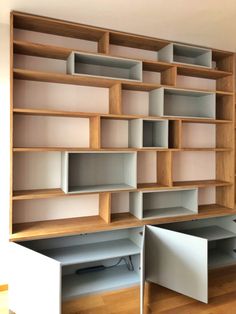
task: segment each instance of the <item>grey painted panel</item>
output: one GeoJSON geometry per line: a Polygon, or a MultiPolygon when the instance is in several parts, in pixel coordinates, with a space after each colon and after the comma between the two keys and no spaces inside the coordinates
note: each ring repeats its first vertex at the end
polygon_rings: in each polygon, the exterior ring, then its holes
{"type": "Polygon", "coordinates": [[[118,189],[125,189],[136,188],[136,162],[137,156],[135,152],[133,153],[69,153],[69,193],[96,191],[102,191],[118,189]]]}
{"type": "Polygon", "coordinates": [[[173,62],[173,43],[171,43],[167,45],[161,49],[157,52],[157,57],[158,61],[161,61],[171,63],[173,62]]]}
{"type": "Polygon", "coordinates": [[[221,227],[214,225],[210,226],[209,226],[197,228],[192,229],[184,230],[184,233],[200,237],[207,239],[209,241],[213,241],[225,239],[230,238],[236,238],[236,233],[234,233],[221,227]]]}
{"type": "Polygon", "coordinates": [[[130,195],[130,211],[133,215],[139,219],[141,219],[143,218],[142,201],[142,192],[131,192],[130,195]]]}
{"type": "Polygon", "coordinates": [[[180,216],[191,215],[195,213],[193,211],[183,207],[171,207],[169,208],[162,208],[147,210],[144,211],[143,216],[144,219],[155,218],[160,218],[175,217],[180,216]]]}
{"type": "Polygon", "coordinates": [[[193,298],[206,303],[208,302],[208,241],[204,239],[152,226],[147,226],[145,232],[145,272],[146,280],[153,282],[193,298]]]}
{"type": "Polygon", "coordinates": [[[142,138],[143,128],[142,130],[143,124],[141,119],[135,119],[129,121],[129,147],[134,147],[141,148],[142,146],[142,138]]]}
{"type": "Polygon", "coordinates": [[[163,116],[164,114],[164,88],[159,88],[149,92],[149,115],[154,116],[163,116]]]}
{"type": "Polygon", "coordinates": [[[72,52],[68,59],[67,70],[69,74],[76,74],[88,76],[92,76],[108,78],[121,79],[137,81],[142,81],[142,62],[140,61],[126,59],[122,58],[90,54],[88,53],[72,52]]]}
{"type": "Polygon", "coordinates": [[[68,160],[68,152],[62,152],[61,155],[61,189],[66,193],[68,193],[68,170],[69,172],[68,165],[69,167],[68,160]]]}
{"type": "Polygon", "coordinates": [[[143,123],[143,147],[161,147],[168,148],[168,121],[160,121],[148,120],[144,120],[143,123]]]}

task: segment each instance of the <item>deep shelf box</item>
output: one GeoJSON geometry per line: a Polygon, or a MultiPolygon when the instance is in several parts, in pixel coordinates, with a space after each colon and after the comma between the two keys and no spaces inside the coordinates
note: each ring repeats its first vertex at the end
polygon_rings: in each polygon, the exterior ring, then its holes
{"type": "Polygon", "coordinates": [[[63,191],[66,193],[84,193],[108,191],[119,190],[126,190],[135,189],[137,186],[137,176],[136,172],[137,162],[137,156],[136,152],[75,152],[62,152],[62,177],[61,181],[63,191]]]}
{"type": "Polygon", "coordinates": [[[168,120],[161,120],[135,119],[130,121],[129,128],[129,147],[146,148],[155,148],[153,147],[162,148],[168,148],[168,120]]]}
{"type": "Polygon", "coordinates": [[[211,68],[212,66],[212,51],[209,49],[196,47],[194,46],[175,43],[171,43],[158,51],[158,60],[173,63],[178,63],[203,67],[211,68]]]}
{"type": "Polygon", "coordinates": [[[160,88],[154,90],[149,93],[149,114],[153,116],[158,116],[162,117],[169,116],[180,117],[203,118],[207,118],[216,119],[216,98],[215,93],[204,92],[181,89],[164,88],[160,88]]]}
{"type": "Polygon", "coordinates": [[[142,81],[142,61],[138,61],[129,59],[100,55],[96,55],[87,53],[76,52],[72,52],[69,56],[67,60],[67,73],[69,74],[76,75],[102,77],[104,78],[126,80],[133,81],[142,81]]]}
{"type": "Polygon", "coordinates": [[[133,215],[140,219],[151,218],[159,218],[180,216],[184,215],[197,214],[198,210],[198,189],[180,189],[178,190],[166,190],[158,191],[138,192],[134,192],[130,193],[130,210],[133,215]]]}

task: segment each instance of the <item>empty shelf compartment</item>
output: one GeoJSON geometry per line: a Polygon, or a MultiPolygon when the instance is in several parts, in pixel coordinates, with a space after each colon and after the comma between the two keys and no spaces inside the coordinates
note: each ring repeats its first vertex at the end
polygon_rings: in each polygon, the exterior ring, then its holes
{"type": "Polygon", "coordinates": [[[212,51],[209,49],[197,47],[194,46],[175,43],[171,43],[158,51],[158,59],[161,61],[184,64],[189,65],[211,68],[212,66],[212,51]]]}
{"type": "Polygon", "coordinates": [[[131,147],[144,148],[151,148],[155,147],[160,148],[168,148],[168,120],[150,120],[136,119],[130,121],[129,128],[130,133],[129,140],[131,147]]]}
{"type": "Polygon", "coordinates": [[[191,230],[184,230],[183,232],[188,234],[207,239],[209,241],[213,241],[225,239],[230,238],[236,238],[236,234],[230,231],[216,225],[212,225],[214,226],[208,226],[199,228],[195,228],[191,230]]]}
{"type": "Polygon", "coordinates": [[[139,277],[139,273],[135,271],[129,271],[126,265],[122,265],[116,267],[108,268],[100,271],[84,273],[79,275],[73,274],[63,276],[62,281],[62,297],[64,301],[75,298],[85,295],[111,290],[127,287],[139,284],[140,279],[139,277]]]}
{"type": "Polygon", "coordinates": [[[157,218],[172,217],[176,216],[196,214],[198,212],[198,208],[197,197],[198,193],[197,189],[185,189],[181,190],[167,190],[161,191],[139,192],[131,192],[131,211],[136,217],[140,219],[151,218],[157,218]]]}
{"type": "Polygon", "coordinates": [[[135,189],[137,186],[136,171],[137,157],[136,152],[123,153],[107,152],[95,153],[97,152],[81,153],[77,153],[67,152],[62,154],[62,188],[65,193],[85,193],[106,191],[135,189]]]}
{"type": "Polygon", "coordinates": [[[235,251],[236,245],[236,238],[230,238],[226,239],[209,242],[208,253],[208,267],[211,268],[218,268],[232,265],[236,264],[236,255],[235,251]]]}
{"type": "Polygon", "coordinates": [[[77,52],[72,52],[68,58],[67,63],[67,73],[75,75],[76,74],[84,76],[90,76],[107,78],[112,79],[117,79],[135,81],[142,81],[142,62],[134,60],[114,57],[77,52]]]}
{"type": "Polygon", "coordinates": [[[159,116],[164,117],[166,116],[200,118],[208,118],[215,119],[216,115],[216,98],[214,93],[184,90],[183,89],[159,88],[154,90],[149,93],[149,114],[153,116],[159,116]]]}
{"type": "Polygon", "coordinates": [[[120,239],[116,240],[99,242],[87,244],[58,248],[50,249],[42,251],[41,253],[58,261],[64,266],[82,263],[90,262],[119,257],[138,254],[140,253],[140,248],[133,242],[127,238],[125,239],[120,239]]]}

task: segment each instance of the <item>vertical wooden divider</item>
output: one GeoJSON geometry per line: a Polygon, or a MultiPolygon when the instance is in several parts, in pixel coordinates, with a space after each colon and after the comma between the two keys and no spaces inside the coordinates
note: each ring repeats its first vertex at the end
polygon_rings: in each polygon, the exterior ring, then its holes
{"type": "Polygon", "coordinates": [[[101,120],[100,116],[89,117],[90,121],[90,148],[99,149],[101,148],[101,120]]]}
{"type": "Polygon", "coordinates": [[[169,144],[169,148],[175,148],[180,149],[182,146],[182,121],[180,120],[169,120],[169,138],[168,140],[169,144]]]}
{"type": "Polygon", "coordinates": [[[168,69],[161,72],[161,84],[164,85],[172,86],[176,86],[177,78],[177,67],[171,66],[173,67],[168,68],[168,69]]]}
{"type": "Polygon", "coordinates": [[[110,223],[111,221],[111,193],[107,192],[103,192],[105,193],[99,193],[99,214],[102,219],[107,223],[110,223]]]}
{"type": "Polygon", "coordinates": [[[166,186],[171,186],[173,185],[172,172],[172,152],[170,151],[164,151],[162,152],[160,151],[156,153],[157,165],[156,163],[157,178],[158,184],[160,184],[166,186]]]}
{"type": "Polygon", "coordinates": [[[115,114],[119,115],[122,114],[122,88],[120,83],[115,83],[117,84],[112,85],[109,90],[109,113],[111,114],[115,114]]]}
{"type": "Polygon", "coordinates": [[[101,38],[99,39],[98,44],[98,52],[100,53],[109,54],[109,32],[105,32],[101,38]]]}

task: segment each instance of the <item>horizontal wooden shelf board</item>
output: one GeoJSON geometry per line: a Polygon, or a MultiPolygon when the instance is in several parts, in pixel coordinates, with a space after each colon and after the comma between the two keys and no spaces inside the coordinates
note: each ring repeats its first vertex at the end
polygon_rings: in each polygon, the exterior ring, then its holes
{"type": "Polygon", "coordinates": [[[105,223],[104,220],[97,216],[79,218],[75,218],[56,220],[26,223],[14,224],[13,233],[10,237],[10,241],[22,241],[47,238],[51,238],[74,235],[84,233],[88,233],[134,227],[142,226],[146,224],[158,224],[199,219],[223,216],[236,214],[236,210],[215,204],[199,205],[199,213],[195,214],[176,217],[143,220],[139,220],[130,214],[129,213],[115,214],[112,215],[112,222],[109,224],[105,223]]]}
{"type": "Polygon", "coordinates": [[[207,69],[184,65],[178,65],[177,63],[177,74],[179,75],[195,77],[210,79],[217,79],[232,75],[234,74],[231,72],[222,71],[213,69],[207,69]]]}
{"type": "Polygon", "coordinates": [[[232,183],[219,180],[194,180],[192,181],[178,181],[173,182],[173,186],[178,187],[198,187],[218,186],[225,186],[232,185],[232,183]]]}
{"type": "MultiPolygon", "coordinates": [[[[118,83],[122,83],[122,89],[127,90],[146,91],[150,91],[161,87],[161,86],[165,87],[164,85],[148,83],[138,82],[128,82],[124,80],[119,80],[93,77],[89,77],[77,75],[64,74],[52,72],[47,72],[27,70],[18,68],[13,69],[14,79],[29,80],[33,81],[48,82],[63,84],[68,84],[84,86],[88,86],[108,88],[118,83]]],[[[205,94],[210,93],[215,93],[217,97],[227,96],[231,96],[234,94],[231,92],[222,91],[197,89],[176,88],[172,87],[170,89],[189,91],[197,92],[205,94]]],[[[166,87],[170,88],[170,86],[166,86],[166,87]]]]}
{"type": "Polygon", "coordinates": [[[232,151],[232,148],[209,148],[205,147],[207,148],[203,147],[205,148],[181,148],[180,152],[181,151],[212,151],[221,152],[228,151],[232,151]]]}
{"type": "MultiPolygon", "coordinates": [[[[232,184],[224,181],[214,180],[203,180],[199,181],[190,181],[174,182],[172,186],[163,185],[155,183],[138,183],[137,189],[131,189],[127,191],[141,191],[164,190],[169,189],[167,190],[175,189],[193,187],[197,187],[220,186],[227,186],[232,184]]],[[[42,199],[46,198],[65,197],[74,197],[78,196],[82,194],[95,194],[100,193],[96,191],[92,192],[69,194],[64,193],[60,188],[55,188],[53,189],[45,189],[23,190],[17,190],[13,192],[12,199],[16,201],[19,200],[42,199]]],[[[119,190],[115,191],[107,191],[114,193],[119,192],[119,190]]]]}
{"type": "Polygon", "coordinates": [[[181,121],[184,123],[199,123],[216,124],[233,123],[233,121],[229,120],[212,119],[204,118],[186,118],[171,116],[166,117],[152,116],[140,115],[114,114],[105,113],[85,112],[80,112],[56,110],[43,109],[21,108],[13,108],[13,114],[24,115],[47,116],[54,116],[71,117],[88,118],[97,116],[103,119],[115,119],[128,120],[137,119],[158,120],[162,120],[181,121]]]}
{"type": "Polygon", "coordinates": [[[132,148],[122,147],[116,148],[118,147],[101,148],[97,149],[86,147],[14,147],[12,151],[16,153],[23,152],[48,152],[55,151],[62,152],[66,151],[81,152],[89,152],[93,151],[97,152],[108,151],[114,151],[121,152],[119,151],[136,152],[148,152],[152,151],[156,152],[160,151],[172,151],[174,152],[181,151],[181,149],[175,148],[164,148],[160,147],[154,148],[156,147],[144,148],[132,148]]]}

